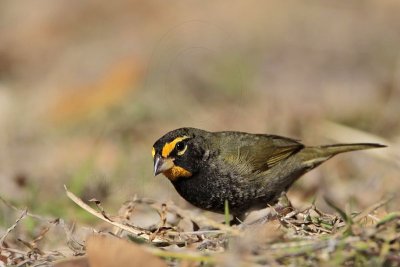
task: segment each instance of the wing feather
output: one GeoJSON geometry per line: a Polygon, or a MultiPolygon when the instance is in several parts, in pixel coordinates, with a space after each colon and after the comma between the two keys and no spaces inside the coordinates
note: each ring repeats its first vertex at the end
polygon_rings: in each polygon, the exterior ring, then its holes
{"type": "Polygon", "coordinates": [[[304,147],[304,145],[297,141],[289,138],[273,135],[252,135],[244,133],[235,133],[234,135],[230,134],[230,139],[225,134],[218,142],[223,142],[220,158],[234,168],[241,171],[241,173],[250,175],[256,172],[262,172],[266,171],[287,158],[296,153],[304,147]]]}

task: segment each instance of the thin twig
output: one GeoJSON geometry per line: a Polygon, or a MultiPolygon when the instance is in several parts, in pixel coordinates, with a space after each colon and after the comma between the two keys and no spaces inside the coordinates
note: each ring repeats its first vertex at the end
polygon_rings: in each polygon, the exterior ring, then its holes
{"type": "Polygon", "coordinates": [[[386,198],[379,202],[374,204],[367,208],[362,212],[353,218],[354,223],[355,222],[358,222],[373,212],[386,204],[392,200],[393,200],[394,196],[393,195],[386,198]]]}
{"type": "Polygon", "coordinates": [[[4,235],[0,238],[0,246],[3,247],[3,244],[5,239],[10,232],[14,230],[19,223],[27,214],[27,209],[24,209],[20,216],[19,217],[16,221],[12,226],[8,228],[4,235]]]}
{"type": "Polygon", "coordinates": [[[67,187],[64,185],[65,190],[68,197],[79,206],[91,214],[104,221],[113,225],[114,226],[124,230],[135,236],[146,240],[155,243],[174,243],[173,241],[157,236],[152,239],[151,233],[146,230],[132,227],[118,222],[112,221],[106,217],[100,212],[95,210],[88,205],[79,198],[72,193],[73,192],[68,191],[67,187]]]}
{"type": "MultiPolygon", "coordinates": [[[[29,212],[27,212],[26,215],[33,218],[37,219],[41,221],[51,222],[56,220],[56,218],[48,217],[43,216],[39,215],[29,212]]],[[[10,203],[2,197],[0,195],[0,201],[8,207],[18,212],[22,212],[24,211],[20,209],[10,203]]]]}

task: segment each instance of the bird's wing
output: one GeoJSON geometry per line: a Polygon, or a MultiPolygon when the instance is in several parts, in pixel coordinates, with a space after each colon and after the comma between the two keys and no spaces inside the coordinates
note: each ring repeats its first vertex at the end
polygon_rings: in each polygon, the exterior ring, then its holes
{"type": "Polygon", "coordinates": [[[249,174],[257,172],[264,172],[280,162],[286,159],[303,148],[304,145],[295,140],[284,137],[272,135],[248,135],[244,134],[241,136],[234,136],[223,145],[223,149],[220,150],[221,159],[234,168],[240,168],[242,172],[249,174]]]}

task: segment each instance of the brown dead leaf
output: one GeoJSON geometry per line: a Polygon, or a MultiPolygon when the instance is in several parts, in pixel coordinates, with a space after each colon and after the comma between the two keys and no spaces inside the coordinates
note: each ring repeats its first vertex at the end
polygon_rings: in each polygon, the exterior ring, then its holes
{"type": "Polygon", "coordinates": [[[104,77],[92,83],[79,86],[75,88],[62,91],[63,93],[47,113],[51,121],[59,122],[80,120],[84,117],[86,117],[94,112],[110,107],[122,101],[130,91],[132,89],[134,89],[136,84],[141,76],[141,72],[140,68],[136,62],[123,60],[110,67],[110,69],[104,73],[104,77]]]}
{"type": "Polygon", "coordinates": [[[134,267],[148,266],[151,267],[167,267],[166,263],[157,257],[148,252],[138,245],[118,238],[101,235],[94,235],[89,237],[86,243],[87,245],[87,255],[89,260],[90,266],[103,267],[117,266],[134,267]]]}
{"type": "Polygon", "coordinates": [[[277,220],[274,220],[270,221],[261,226],[258,232],[258,234],[261,240],[265,241],[270,242],[280,239],[284,234],[284,232],[282,231],[280,222],[277,220]]]}
{"type": "Polygon", "coordinates": [[[5,264],[9,263],[8,262],[8,257],[5,256],[0,254],[0,263],[5,264]]]}
{"type": "Polygon", "coordinates": [[[57,267],[90,267],[87,256],[83,256],[81,257],[76,257],[68,259],[65,259],[57,262],[52,266],[57,267]]]}

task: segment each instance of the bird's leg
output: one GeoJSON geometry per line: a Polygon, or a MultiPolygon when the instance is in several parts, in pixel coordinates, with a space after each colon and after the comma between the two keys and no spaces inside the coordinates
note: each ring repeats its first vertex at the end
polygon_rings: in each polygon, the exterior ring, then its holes
{"type": "Polygon", "coordinates": [[[294,210],[294,209],[290,201],[287,196],[285,191],[283,191],[279,197],[277,203],[274,205],[274,209],[279,213],[288,213],[294,210]]]}
{"type": "Polygon", "coordinates": [[[274,220],[278,218],[282,215],[285,215],[293,211],[294,209],[286,194],[286,192],[282,192],[278,198],[276,203],[274,206],[270,206],[265,209],[268,212],[261,217],[247,224],[250,225],[259,224],[274,220]]]}
{"type": "Polygon", "coordinates": [[[230,222],[230,226],[242,224],[246,217],[245,213],[240,213],[242,214],[232,214],[233,217],[231,221],[230,222]]]}
{"type": "MultiPolygon", "coordinates": [[[[293,211],[294,209],[290,201],[287,196],[285,191],[280,194],[280,195],[277,200],[276,204],[274,206],[267,208],[269,212],[261,218],[248,224],[250,225],[252,224],[263,223],[267,221],[273,220],[277,218],[278,214],[282,214],[285,215],[293,211]]],[[[240,214],[233,214],[233,219],[230,221],[230,225],[238,225],[243,223],[246,217],[246,213],[242,213],[240,214]]]]}

